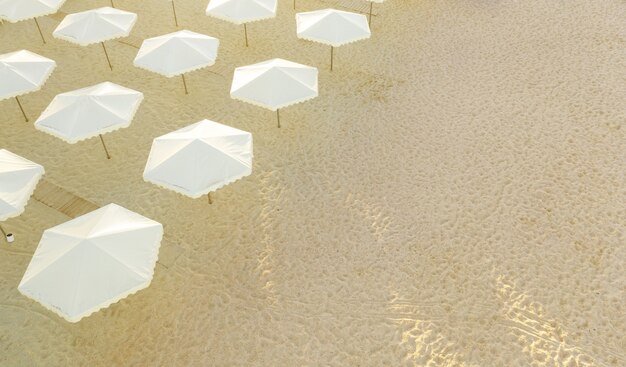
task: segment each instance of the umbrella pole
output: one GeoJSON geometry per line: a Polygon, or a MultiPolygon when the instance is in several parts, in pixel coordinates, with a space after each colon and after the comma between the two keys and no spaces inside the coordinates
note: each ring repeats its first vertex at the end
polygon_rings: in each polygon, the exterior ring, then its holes
{"type": "Polygon", "coordinates": [[[10,243],[14,241],[14,235],[11,233],[7,233],[0,225],[0,231],[4,236],[8,243],[10,243]]]}
{"type": "Polygon", "coordinates": [[[372,12],[373,3],[374,2],[370,1],[370,5],[368,21],[368,26],[371,26],[371,22],[372,12]]]}
{"type": "Polygon", "coordinates": [[[279,109],[276,110],[276,111],[278,126],[278,128],[281,128],[280,120],[279,109]]]}
{"type": "Polygon", "coordinates": [[[172,6],[174,18],[176,27],[180,26],[178,24],[178,22],[176,12],[174,0],[170,1],[172,2],[172,6]]]}
{"type": "Polygon", "coordinates": [[[244,29],[245,41],[246,47],[248,47],[248,43],[247,28],[246,23],[244,23],[244,29]]]}
{"type": "Polygon", "coordinates": [[[186,82],[184,74],[181,74],[183,83],[184,84],[185,94],[188,94],[188,91],[186,82]]]}
{"type": "Polygon", "coordinates": [[[110,70],[112,70],[112,66],[106,49],[104,42],[101,42],[101,44],[103,48],[106,58],[107,61],[110,68],[110,70]]]}
{"type": "Polygon", "coordinates": [[[115,7],[113,0],[110,0],[111,6],[112,8],[116,8],[115,7]]]}
{"type": "Polygon", "coordinates": [[[332,72],[333,68],[333,54],[334,48],[335,47],[331,46],[330,63],[330,69],[332,72]]]}
{"type": "Polygon", "coordinates": [[[214,203],[212,201],[211,195],[210,191],[207,195],[209,205],[210,204],[214,203]]]}
{"type": "Polygon", "coordinates": [[[110,157],[108,150],[106,146],[102,135],[100,133],[99,136],[100,139],[106,154],[107,158],[107,159],[111,159],[111,155],[110,157]]]}
{"type": "Polygon", "coordinates": [[[37,18],[33,18],[34,20],[40,35],[42,40],[45,45],[46,43],[46,42],[41,30],[39,24],[37,20],[37,18]]]}
{"type": "Polygon", "coordinates": [[[296,7],[296,0],[293,0],[293,8],[295,11],[296,7]]]}
{"type": "Polygon", "coordinates": [[[22,113],[24,117],[26,122],[29,122],[29,120],[25,113],[23,108],[17,96],[15,98],[22,113]]]}

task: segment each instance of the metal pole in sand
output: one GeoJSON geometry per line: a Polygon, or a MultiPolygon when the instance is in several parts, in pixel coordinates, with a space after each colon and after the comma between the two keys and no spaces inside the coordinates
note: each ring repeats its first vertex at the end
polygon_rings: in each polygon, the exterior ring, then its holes
{"type": "Polygon", "coordinates": [[[101,42],[101,44],[103,48],[106,58],[107,61],[110,68],[110,70],[112,70],[112,66],[106,49],[104,42],[101,42]]]}
{"type": "Polygon", "coordinates": [[[17,96],[15,98],[22,113],[24,117],[26,122],[29,122],[29,120],[25,113],[23,108],[17,96]]]}
{"type": "Polygon", "coordinates": [[[278,128],[281,128],[280,119],[279,113],[279,109],[276,110],[276,111],[278,126],[278,128]]]}
{"type": "Polygon", "coordinates": [[[176,12],[174,0],[171,1],[172,5],[173,13],[175,21],[175,24],[177,28],[178,26],[178,22],[176,12]]]}
{"type": "Polygon", "coordinates": [[[334,48],[335,47],[331,46],[331,52],[330,67],[331,72],[333,69],[333,52],[334,48]]]}
{"type": "Polygon", "coordinates": [[[188,91],[186,82],[184,74],[181,74],[182,80],[184,85],[185,93],[186,94],[188,94],[188,91]]]}
{"type": "Polygon", "coordinates": [[[246,23],[244,23],[244,29],[245,41],[246,47],[248,47],[248,43],[247,28],[246,23]]]}
{"type": "Polygon", "coordinates": [[[106,154],[107,158],[107,159],[111,159],[111,157],[106,146],[102,135],[100,133],[99,136],[100,139],[106,154]]]}
{"type": "Polygon", "coordinates": [[[46,43],[46,42],[41,30],[39,24],[37,20],[37,18],[33,18],[34,20],[40,35],[42,40],[45,45],[46,43]]]}
{"type": "Polygon", "coordinates": [[[368,21],[368,26],[371,26],[372,11],[373,3],[374,2],[370,1],[370,5],[368,21]]]}
{"type": "Polygon", "coordinates": [[[7,241],[8,242],[10,243],[14,241],[14,235],[11,233],[6,233],[4,229],[0,225],[0,233],[1,231],[7,241]]]}
{"type": "Polygon", "coordinates": [[[207,194],[208,202],[209,204],[213,204],[212,203],[211,193],[210,192],[207,194]]]}

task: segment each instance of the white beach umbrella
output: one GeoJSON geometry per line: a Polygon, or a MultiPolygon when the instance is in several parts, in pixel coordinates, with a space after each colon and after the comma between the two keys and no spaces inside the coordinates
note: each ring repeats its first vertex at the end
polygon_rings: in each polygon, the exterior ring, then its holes
{"type": "Polygon", "coordinates": [[[278,125],[280,129],[280,122],[279,109],[314,98],[318,96],[318,72],[317,68],[281,59],[274,59],[247,66],[235,68],[230,94],[232,98],[247,102],[276,112],[278,125]]]}
{"type": "Polygon", "coordinates": [[[204,120],[154,139],[143,176],[146,181],[193,198],[207,194],[209,203],[211,203],[210,193],[229,183],[251,174],[253,153],[252,135],[248,132],[240,130],[208,120],[204,120]]]}
{"type": "Polygon", "coordinates": [[[216,38],[186,30],[175,32],[144,40],[134,60],[134,66],[160,74],[169,78],[176,76],[181,75],[186,94],[188,94],[184,73],[210,66],[214,64],[218,54],[219,40],[216,38]]]}
{"type": "Polygon", "coordinates": [[[56,66],[55,61],[26,50],[21,50],[14,52],[0,55],[0,100],[11,98],[15,98],[22,113],[26,121],[29,121],[19,100],[18,96],[39,90],[49,77],[56,66]]]}
{"type": "Polygon", "coordinates": [[[45,44],[46,42],[36,17],[48,15],[56,13],[63,4],[64,4],[65,0],[0,0],[0,20],[6,20],[13,23],[25,20],[33,19],[36,25],[43,42],[45,44]]]}
{"type": "MultiPolygon", "coordinates": [[[[44,168],[40,165],[13,153],[5,149],[0,149],[0,222],[10,218],[18,216],[23,212],[27,203],[35,189],[44,172],[44,168]]],[[[0,225],[0,230],[10,243],[13,241],[13,234],[5,232],[0,225]]]]}
{"type": "Polygon", "coordinates": [[[152,279],[163,233],[163,229],[161,224],[115,204],[110,204],[99,209],[44,231],[43,235],[30,263],[18,287],[19,291],[70,322],[75,322],[132,294],[149,286],[152,279]]]}
{"type": "Polygon", "coordinates": [[[66,16],[53,33],[53,37],[83,46],[99,43],[102,45],[109,66],[112,71],[112,67],[104,42],[106,41],[118,38],[127,37],[130,33],[137,19],[137,15],[134,13],[116,9],[109,7],[104,7],[96,9],[72,14],[66,16]]]}
{"type": "Polygon", "coordinates": [[[35,123],[35,128],[59,138],[71,144],[94,137],[99,136],[108,159],[111,159],[101,134],[103,134],[129,126],[143,99],[143,93],[109,82],[105,82],[96,85],[60,94],[56,96],[35,123]]]}
{"type": "Polygon", "coordinates": [[[247,23],[276,17],[277,0],[210,0],[206,10],[206,15],[210,16],[239,25],[243,24],[246,46],[248,46],[247,27],[247,23]]]}
{"type": "Polygon", "coordinates": [[[369,38],[371,34],[368,24],[366,16],[359,14],[332,9],[325,9],[316,11],[300,13],[296,14],[297,32],[298,37],[304,39],[325,44],[331,46],[331,56],[330,69],[333,70],[333,53],[334,47],[338,47],[350,43],[369,38]]]}

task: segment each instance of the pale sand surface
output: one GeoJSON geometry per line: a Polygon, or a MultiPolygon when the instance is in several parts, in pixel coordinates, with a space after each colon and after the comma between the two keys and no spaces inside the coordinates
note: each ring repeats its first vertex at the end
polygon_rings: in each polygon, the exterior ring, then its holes
{"type": "MultiPolygon", "coordinates": [[[[167,268],[158,265],[151,287],[73,325],[19,294],[16,288],[44,229],[69,218],[32,199],[23,215],[3,224],[18,235],[13,247],[0,242],[0,366],[626,366],[626,242],[626,138],[622,127],[626,114],[626,3],[620,0],[469,1],[393,0],[377,5],[372,39],[337,49],[334,72],[328,72],[328,47],[296,39],[292,1],[280,1],[278,18],[249,25],[250,48],[243,47],[243,28],[204,16],[205,1],[176,0],[181,27],[220,38],[221,46],[216,66],[188,74],[190,95],[185,96],[180,78],[169,79],[131,66],[136,49],[112,40],[107,45],[115,71],[109,71],[100,46],[81,47],[50,37],[58,21],[50,17],[39,20],[49,42],[42,46],[33,21],[0,25],[0,53],[25,48],[56,60],[59,66],[41,91],[21,98],[33,121],[25,124],[13,99],[0,102],[0,146],[46,166],[45,179],[98,205],[114,202],[164,223],[169,238],[178,238],[178,258],[167,268]],[[254,133],[254,174],[218,191],[212,206],[142,182],[142,174],[152,138],[206,118],[254,133]],[[31,124],[56,94],[108,80],[143,92],[146,97],[131,127],[105,135],[114,159],[106,161],[97,138],[71,145],[34,129],[31,124]],[[228,98],[233,67],[279,57],[320,67],[320,98],[282,110],[283,129],[276,129],[274,113],[228,98]]],[[[132,39],[141,39],[174,31],[169,2],[117,0],[117,6],[140,14],[132,39]]],[[[106,5],[106,1],[68,0],[61,11],[69,13],[106,5]]],[[[326,8],[331,2],[299,0],[299,11],[326,8]]]]}

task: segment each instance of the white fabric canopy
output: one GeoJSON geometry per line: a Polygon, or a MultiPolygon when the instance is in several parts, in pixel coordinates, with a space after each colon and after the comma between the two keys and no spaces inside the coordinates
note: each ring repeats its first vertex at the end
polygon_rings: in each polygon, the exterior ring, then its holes
{"type": "Polygon", "coordinates": [[[210,0],[206,10],[206,15],[210,16],[236,24],[240,25],[246,23],[272,18],[276,16],[277,0],[210,0]]]}
{"type": "Polygon", "coordinates": [[[65,0],[0,0],[0,19],[6,20],[13,23],[51,14],[56,13],[63,4],[64,4],[65,0]]]}
{"type": "Polygon", "coordinates": [[[143,99],[143,93],[109,82],[105,82],[96,85],[57,95],[41,115],[35,124],[35,128],[62,139],[70,144],[129,126],[143,99]]]}
{"type": "Polygon", "coordinates": [[[325,44],[330,46],[337,47],[353,42],[369,38],[371,34],[366,16],[359,14],[332,9],[325,9],[316,11],[300,13],[296,13],[297,33],[298,37],[304,39],[325,44]]]}
{"type": "Polygon", "coordinates": [[[44,168],[40,165],[24,158],[4,149],[0,149],[0,221],[20,215],[23,211],[28,201],[35,189],[38,182],[44,173],[44,168]]]}
{"type": "Polygon", "coordinates": [[[117,38],[126,37],[129,35],[137,19],[137,14],[109,7],[104,7],[96,9],[67,15],[54,31],[52,36],[83,46],[98,43],[117,38]]]}
{"type": "Polygon", "coordinates": [[[18,287],[19,291],[70,322],[75,322],[132,294],[149,286],[152,279],[163,233],[163,229],[161,224],[115,204],[110,204],[99,209],[44,231],[43,235],[30,263],[18,287]]]}
{"type": "Polygon", "coordinates": [[[0,55],[0,100],[16,97],[31,92],[39,90],[51,74],[56,66],[55,61],[26,50],[22,50],[0,55]]]}
{"type": "Polygon", "coordinates": [[[154,139],[148,160],[143,174],[144,180],[193,198],[197,198],[236,180],[251,174],[253,153],[252,149],[252,135],[248,132],[243,131],[208,120],[204,120],[154,139]]]}
{"type": "Polygon", "coordinates": [[[161,74],[167,77],[172,77],[205,67],[213,65],[217,57],[219,43],[218,39],[205,35],[186,30],[180,31],[144,40],[134,60],[134,66],[161,74]]]}
{"type": "Polygon", "coordinates": [[[261,63],[235,68],[230,94],[232,98],[244,101],[274,111],[281,108],[317,97],[318,93],[318,72],[317,68],[281,59],[273,59],[261,63]]]}

